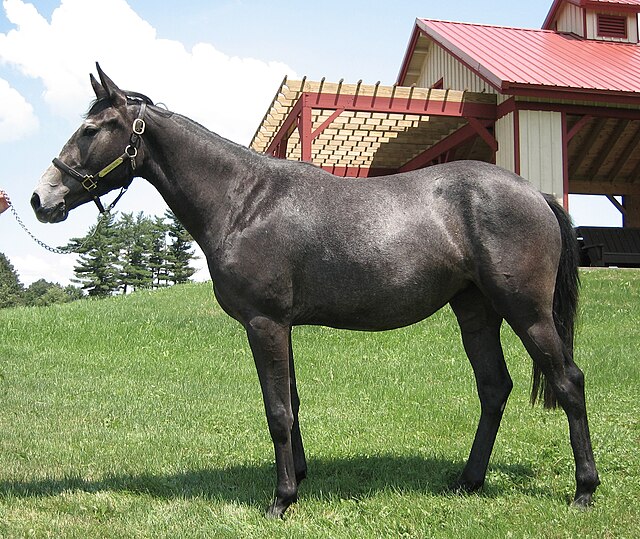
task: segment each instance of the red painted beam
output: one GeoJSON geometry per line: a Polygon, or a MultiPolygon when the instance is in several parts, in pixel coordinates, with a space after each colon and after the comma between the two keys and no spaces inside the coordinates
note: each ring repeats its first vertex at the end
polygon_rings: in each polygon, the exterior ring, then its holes
{"type": "Polygon", "coordinates": [[[578,132],[594,117],[590,115],[585,115],[578,121],[566,135],[567,143],[570,142],[573,137],[578,134],[578,132]]]}
{"type": "Polygon", "coordinates": [[[311,162],[312,158],[312,110],[308,103],[308,95],[304,93],[301,98],[302,104],[299,117],[298,126],[298,130],[300,135],[301,147],[301,160],[307,162],[311,162]]]}
{"type": "Polygon", "coordinates": [[[396,171],[391,169],[377,168],[372,168],[349,166],[323,165],[320,167],[326,171],[340,177],[351,178],[374,177],[388,175],[395,173],[396,171]]]}
{"type": "Polygon", "coordinates": [[[313,131],[312,135],[312,140],[314,140],[341,114],[345,109],[337,109],[331,114],[329,118],[322,123],[318,128],[313,131]]]}
{"type": "Polygon", "coordinates": [[[273,155],[281,141],[289,137],[290,130],[296,123],[302,109],[303,102],[301,98],[294,106],[285,121],[264,153],[269,155],[273,155]]]}
{"type": "Polygon", "coordinates": [[[491,148],[494,153],[498,151],[498,142],[492,133],[488,131],[485,125],[477,119],[473,117],[466,118],[469,123],[478,134],[487,144],[491,148]]]}
{"type": "Polygon", "coordinates": [[[395,97],[341,95],[329,94],[309,93],[309,103],[313,108],[322,109],[342,109],[359,112],[374,112],[441,116],[460,117],[473,117],[481,119],[496,119],[496,105],[491,103],[458,102],[436,99],[403,98],[395,97]]]}

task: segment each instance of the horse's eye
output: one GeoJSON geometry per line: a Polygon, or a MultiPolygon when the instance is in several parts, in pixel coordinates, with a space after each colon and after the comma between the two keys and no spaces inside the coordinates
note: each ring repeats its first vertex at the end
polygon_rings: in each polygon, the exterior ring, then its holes
{"type": "Polygon", "coordinates": [[[96,134],[97,134],[99,130],[97,127],[93,126],[86,126],[83,130],[82,134],[84,135],[82,136],[92,137],[96,134]]]}

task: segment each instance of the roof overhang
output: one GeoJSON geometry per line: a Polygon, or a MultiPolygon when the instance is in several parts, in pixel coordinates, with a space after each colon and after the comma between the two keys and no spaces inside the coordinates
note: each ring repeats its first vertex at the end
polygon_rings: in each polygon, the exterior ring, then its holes
{"type": "MultiPolygon", "coordinates": [[[[425,156],[415,161],[429,148],[438,148],[447,151],[476,139],[484,140],[489,148],[496,145],[486,127],[494,122],[497,116],[496,95],[410,87],[357,84],[335,83],[284,79],[249,146],[259,152],[294,160],[308,161],[342,176],[363,176],[394,172],[423,162],[425,156]]],[[[468,152],[484,151],[477,148],[468,152]]]]}

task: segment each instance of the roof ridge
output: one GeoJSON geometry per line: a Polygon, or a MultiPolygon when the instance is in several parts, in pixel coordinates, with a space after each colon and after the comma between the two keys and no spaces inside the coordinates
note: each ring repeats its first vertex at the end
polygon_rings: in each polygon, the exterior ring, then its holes
{"type": "Polygon", "coordinates": [[[471,26],[493,28],[497,28],[521,31],[528,31],[538,33],[559,33],[553,30],[532,28],[526,28],[504,25],[471,22],[453,21],[441,19],[418,17],[418,20],[429,22],[443,23],[457,25],[471,26]]]}

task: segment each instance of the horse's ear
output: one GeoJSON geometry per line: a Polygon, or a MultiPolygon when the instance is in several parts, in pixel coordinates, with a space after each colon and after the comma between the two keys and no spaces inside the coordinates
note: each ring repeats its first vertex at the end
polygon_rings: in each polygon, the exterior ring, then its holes
{"type": "Polygon", "coordinates": [[[126,97],[125,93],[120,90],[116,84],[108,77],[100,67],[99,63],[96,63],[98,73],[102,87],[107,97],[111,100],[114,105],[122,105],[126,104],[126,97]]]}
{"type": "Polygon", "coordinates": [[[98,100],[108,98],[108,94],[107,93],[100,83],[96,80],[92,73],[91,75],[90,73],[90,79],[92,87],[98,100]]]}

